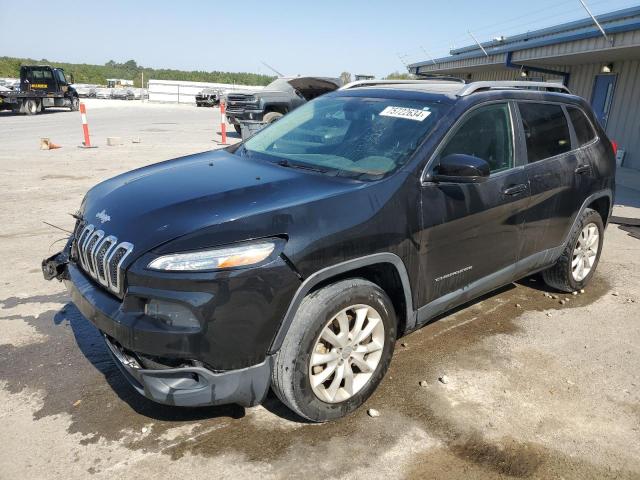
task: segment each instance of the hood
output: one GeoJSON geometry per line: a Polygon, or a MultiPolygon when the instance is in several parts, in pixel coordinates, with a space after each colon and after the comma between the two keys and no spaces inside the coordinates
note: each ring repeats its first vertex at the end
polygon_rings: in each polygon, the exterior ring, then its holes
{"type": "Polygon", "coordinates": [[[330,196],[356,188],[359,184],[242,157],[221,150],[188,156],[149,166],[120,175],[97,185],[88,192],[83,202],[81,213],[84,219],[109,235],[114,235],[121,241],[133,242],[135,253],[132,259],[164,243],[207,227],[228,225],[230,230],[238,220],[330,196]]]}

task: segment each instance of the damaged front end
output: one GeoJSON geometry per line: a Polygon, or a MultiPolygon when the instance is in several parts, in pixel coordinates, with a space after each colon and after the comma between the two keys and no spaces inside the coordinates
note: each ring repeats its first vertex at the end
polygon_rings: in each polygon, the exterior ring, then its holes
{"type": "Polygon", "coordinates": [[[68,278],[67,266],[69,262],[69,256],[64,250],[52,256],[42,260],[41,266],[43,274],[45,280],[51,280],[55,279],[62,281],[68,278]]]}

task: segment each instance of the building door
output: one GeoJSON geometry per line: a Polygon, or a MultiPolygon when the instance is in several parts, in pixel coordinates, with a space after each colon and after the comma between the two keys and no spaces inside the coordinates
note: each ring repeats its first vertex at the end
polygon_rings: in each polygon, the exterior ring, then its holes
{"type": "Polygon", "coordinates": [[[603,74],[595,76],[594,88],[591,103],[595,114],[603,128],[606,129],[606,127],[610,111],[612,105],[617,75],[613,74],[603,74]]]}

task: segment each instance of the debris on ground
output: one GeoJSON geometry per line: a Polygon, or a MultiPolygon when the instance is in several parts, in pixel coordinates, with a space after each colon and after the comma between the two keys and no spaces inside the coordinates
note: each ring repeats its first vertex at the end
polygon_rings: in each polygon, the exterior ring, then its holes
{"type": "Polygon", "coordinates": [[[574,296],[578,294],[578,292],[577,291],[573,291],[572,294],[573,296],[574,294],[574,296]]]}
{"type": "Polygon", "coordinates": [[[552,313],[551,312],[547,312],[546,315],[548,317],[552,317],[552,313]]]}
{"type": "Polygon", "coordinates": [[[377,410],[372,408],[367,410],[367,413],[370,417],[375,418],[379,417],[380,416],[380,412],[377,410]]]}
{"type": "Polygon", "coordinates": [[[521,305],[518,303],[516,303],[515,306],[517,308],[521,308],[521,305]]]}
{"type": "Polygon", "coordinates": [[[579,293],[582,294],[586,293],[585,292],[585,290],[584,289],[580,289],[579,293]]]}
{"type": "Polygon", "coordinates": [[[449,379],[448,379],[447,375],[443,375],[438,378],[438,379],[442,384],[446,384],[449,383],[449,379]]]}
{"type": "Polygon", "coordinates": [[[612,292],[612,296],[619,296],[619,293],[617,291],[613,291],[615,292],[612,292]]]}
{"type": "Polygon", "coordinates": [[[402,345],[401,346],[406,348],[407,346],[408,348],[408,343],[404,342],[400,344],[402,345]]]}
{"type": "Polygon", "coordinates": [[[73,406],[76,407],[81,404],[82,400],[80,399],[73,403],[73,406]]]}
{"type": "Polygon", "coordinates": [[[419,385],[422,387],[428,387],[428,382],[424,380],[423,380],[419,382],[419,385]]]}

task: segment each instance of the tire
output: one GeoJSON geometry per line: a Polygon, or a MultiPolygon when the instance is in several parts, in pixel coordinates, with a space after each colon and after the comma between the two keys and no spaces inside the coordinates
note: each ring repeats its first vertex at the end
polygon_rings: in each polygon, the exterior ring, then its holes
{"type": "Polygon", "coordinates": [[[70,111],[78,111],[79,109],[79,99],[77,96],[73,96],[71,100],[70,111]]]}
{"type": "Polygon", "coordinates": [[[272,123],[278,120],[282,117],[283,117],[283,114],[279,112],[267,112],[263,117],[263,122],[268,123],[272,123]]]}
{"type": "Polygon", "coordinates": [[[581,289],[589,283],[595,271],[600,257],[604,235],[604,227],[602,219],[599,213],[592,209],[587,208],[582,213],[576,225],[571,232],[569,241],[562,254],[553,266],[542,272],[543,278],[547,285],[564,292],[573,292],[581,289]],[[591,238],[590,242],[585,241],[591,231],[597,231],[597,239],[591,238]],[[587,270],[585,257],[594,259],[587,270]],[[581,261],[583,266],[582,275],[578,274],[581,261]],[[591,243],[593,248],[584,248],[585,243],[591,243]],[[597,250],[593,250],[597,244],[597,250]],[[584,236],[587,231],[587,237],[584,236]]]}
{"type": "Polygon", "coordinates": [[[34,99],[27,99],[24,103],[24,112],[28,115],[34,115],[38,113],[39,109],[38,105],[38,101],[34,99]]]}
{"type": "Polygon", "coordinates": [[[294,412],[305,419],[315,422],[324,422],[342,417],[359,408],[374,391],[386,373],[393,354],[397,331],[396,315],[391,301],[383,290],[375,284],[363,279],[356,278],[337,282],[313,292],[303,299],[280,349],[276,355],[272,375],[272,389],[281,401],[294,412]],[[334,341],[347,338],[345,332],[349,331],[349,339],[359,331],[364,335],[373,324],[372,333],[341,349],[336,348],[323,339],[327,328],[336,329],[334,341]],[[314,367],[310,365],[312,352],[324,356],[332,356],[332,361],[314,367]],[[360,318],[356,311],[366,311],[366,320],[362,320],[358,330],[356,318],[360,318]],[[333,399],[329,399],[332,383],[338,379],[338,387],[333,399]],[[317,383],[324,374],[325,368],[329,374],[324,382],[312,387],[312,381],[317,383]],[[337,317],[345,318],[345,328],[339,328],[337,317]],[[353,372],[349,383],[351,392],[347,390],[347,370],[353,372]],[[360,364],[370,370],[360,369],[360,364]]]}
{"type": "Polygon", "coordinates": [[[241,135],[241,125],[237,124],[233,124],[234,130],[235,130],[237,134],[241,135]]]}

